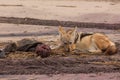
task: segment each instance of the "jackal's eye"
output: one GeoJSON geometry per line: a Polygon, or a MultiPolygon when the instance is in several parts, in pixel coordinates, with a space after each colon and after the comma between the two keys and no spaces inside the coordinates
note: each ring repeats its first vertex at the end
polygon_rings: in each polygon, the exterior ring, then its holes
{"type": "Polygon", "coordinates": [[[72,42],[67,41],[69,42],[64,41],[64,43],[65,45],[72,44],[72,42]]]}
{"type": "Polygon", "coordinates": [[[66,41],[62,42],[66,45],[69,43],[66,41]]]}
{"type": "Polygon", "coordinates": [[[69,42],[69,44],[72,44],[72,42],[69,42]]]}

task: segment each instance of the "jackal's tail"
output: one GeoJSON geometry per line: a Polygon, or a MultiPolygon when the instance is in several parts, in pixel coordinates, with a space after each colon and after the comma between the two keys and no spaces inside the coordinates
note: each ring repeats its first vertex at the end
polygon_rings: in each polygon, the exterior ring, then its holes
{"type": "Polygon", "coordinates": [[[110,46],[109,46],[104,53],[108,55],[111,55],[117,53],[117,47],[114,45],[110,46]]]}

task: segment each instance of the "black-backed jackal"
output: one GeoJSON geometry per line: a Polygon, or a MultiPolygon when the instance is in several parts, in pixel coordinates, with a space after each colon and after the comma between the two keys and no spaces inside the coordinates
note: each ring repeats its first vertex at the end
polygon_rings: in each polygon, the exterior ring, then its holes
{"type": "Polygon", "coordinates": [[[99,53],[110,54],[114,54],[118,51],[117,50],[115,43],[110,40],[107,36],[101,33],[91,33],[93,34],[85,33],[81,33],[83,32],[78,33],[77,31],[77,27],[76,27],[73,29],[64,30],[63,27],[60,26],[59,28],[59,32],[60,38],[61,46],[65,48],[63,49],[68,52],[70,51],[77,50],[78,50],[85,53],[92,53],[92,54],[96,53],[94,54],[99,53]]]}

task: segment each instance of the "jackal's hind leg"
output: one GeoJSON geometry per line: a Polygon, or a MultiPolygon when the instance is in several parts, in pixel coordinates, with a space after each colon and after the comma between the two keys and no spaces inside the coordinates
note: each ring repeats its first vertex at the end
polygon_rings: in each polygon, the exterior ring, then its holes
{"type": "Polygon", "coordinates": [[[96,50],[88,50],[90,54],[101,54],[102,52],[102,51],[98,49],[96,50]]]}
{"type": "Polygon", "coordinates": [[[97,44],[96,44],[94,39],[91,39],[91,44],[89,48],[88,52],[92,54],[101,54],[103,52],[98,48],[97,44]]]}

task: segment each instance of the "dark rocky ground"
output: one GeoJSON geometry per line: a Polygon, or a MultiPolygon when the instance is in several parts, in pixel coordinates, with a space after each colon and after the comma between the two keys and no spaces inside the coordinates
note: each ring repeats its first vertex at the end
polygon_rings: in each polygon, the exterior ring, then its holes
{"type": "MultiPolygon", "coordinates": [[[[101,72],[106,73],[111,73],[120,72],[120,40],[118,36],[116,43],[118,48],[118,50],[117,54],[113,55],[90,55],[86,54],[74,55],[70,54],[62,55],[56,55],[54,54],[49,57],[45,58],[36,57],[35,53],[30,53],[20,52],[10,53],[12,54],[7,57],[2,59],[0,59],[0,73],[1,75],[10,74],[45,74],[51,74],[68,73],[74,74],[85,73],[97,73],[101,72]],[[29,57],[26,57],[27,56],[29,57]]],[[[106,26],[102,27],[101,24],[94,24],[94,26],[92,27],[91,25],[88,29],[87,28],[88,32],[95,31],[96,28],[100,30],[102,30],[98,28],[101,28],[105,29],[108,34],[113,34],[113,38],[117,36],[114,36],[114,34],[119,34],[119,27],[113,24],[102,24],[105,25],[106,26]],[[116,31],[118,32],[115,32],[116,31]]],[[[18,19],[20,23],[25,24],[23,23],[27,24],[27,19],[25,22],[18,18],[6,18],[2,19],[1,17],[0,21],[5,21],[5,23],[10,23],[13,19],[13,22],[18,24],[18,19]],[[10,19],[10,22],[9,21],[10,19]]],[[[68,26],[71,25],[70,22],[67,23],[61,22],[68,26]]],[[[37,21],[33,19],[32,21],[33,25],[35,23],[37,23],[37,21]]],[[[78,26],[81,31],[83,30],[84,32],[84,28],[82,28],[79,26],[78,26]]],[[[45,21],[40,22],[44,24],[48,23],[45,21]]],[[[87,23],[82,26],[88,26],[88,23],[87,23]]],[[[53,22],[47,22],[52,25],[53,22]]],[[[38,19],[38,23],[39,25],[39,21],[38,19]]],[[[93,26],[93,23],[91,23],[92,24],[93,26]]],[[[73,23],[74,25],[74,22],[73,23]]]]}

